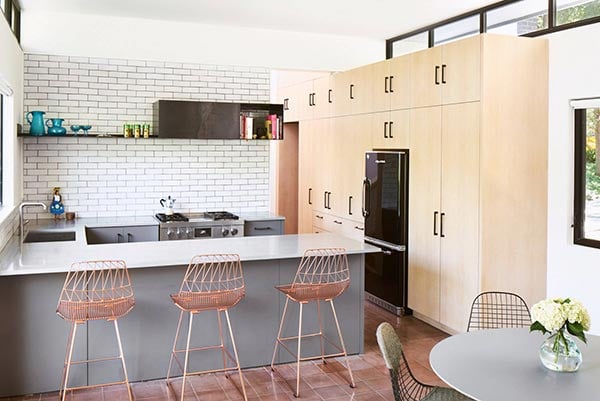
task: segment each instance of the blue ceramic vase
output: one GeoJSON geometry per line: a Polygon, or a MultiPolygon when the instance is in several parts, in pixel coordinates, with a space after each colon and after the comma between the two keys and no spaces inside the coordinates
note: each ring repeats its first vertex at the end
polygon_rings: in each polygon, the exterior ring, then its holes
{"type": "Polygon", "coordinates": [[[32,111],[27,113],[26,117],[27,121],[30,125],[30,129],[29,131],[30,135],[39,136],[45,135],[44,116],[45,112],[41,111],[32,111]]]}

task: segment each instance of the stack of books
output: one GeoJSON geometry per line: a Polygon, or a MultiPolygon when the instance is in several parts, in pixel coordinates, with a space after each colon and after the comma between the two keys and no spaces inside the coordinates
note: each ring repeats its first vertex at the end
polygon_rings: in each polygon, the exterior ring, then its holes
{"type": "Polygon", "coordinates": [[[277,114],[267,114],[264,112],[243,112],[240,116],[240,139],[272,139],[274,140],[283,139],[283,126],[282,121],[277,114]]]}

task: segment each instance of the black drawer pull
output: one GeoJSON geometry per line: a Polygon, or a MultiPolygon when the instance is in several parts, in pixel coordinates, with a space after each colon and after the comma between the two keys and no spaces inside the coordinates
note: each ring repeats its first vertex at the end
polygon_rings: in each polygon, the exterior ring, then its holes
{"type": "Polygon", "coordinates": [[[334,219],[334,223],[337,224],[341,225],[343,223],[341,221],[335,220],[334,219]]]}
{"type": "Polygon", "coordinates": [[[273,228],[266,226],[268,227],[254,227],[254,230],[261,231],[271,230],[273,228]]]}
{"type": "Polygon", "coordinates": [[[363,227],[355,226],[353,227],[356,229],[362,231],[364,231],[364,228],[363,227]]]}
{"type": "Polygon", "coordinates": [[[314,216],[319,219],[323,219],[323,216],[317,215],[314,216]]]}

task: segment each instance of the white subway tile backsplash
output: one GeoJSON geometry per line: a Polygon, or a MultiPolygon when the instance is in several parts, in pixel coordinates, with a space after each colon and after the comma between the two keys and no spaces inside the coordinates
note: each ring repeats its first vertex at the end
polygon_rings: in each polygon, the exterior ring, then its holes
{"type": "MultiPolygon", "coordinates": [[[[255,210],[268,210],[268,183],[269,149],[268,142],[176,139],[76,138],[24,137],[24,193],[26,200],[50,201],[53,186],[60,186],[66,210],[76,212],[81,217],[152,214],[160,210],[159,199],[168,195],[177,199],[177,206],[180,211],[226,209],[236,212],[255,210]],[[116,201],[120,208],[113,207],[116,201]]],[[[45,110],[47,118],[60,117],[65,119],[63,125],[88,124],[93,126],[91,133],[121,134],[124,122],[152,122],[152,104],[159,99],[191,99],[195,100],[269,102],[270,70],[259,67],[225,66],[157,62],[153,61],[60,56],[39,54],[25,54],[24,111],[45,110]]],[[[0,247],[6,230],[4,224],[0,229],[0,247]]],[[[49,217],[48,213],[40,213],[37,217],[49,217]]]]}

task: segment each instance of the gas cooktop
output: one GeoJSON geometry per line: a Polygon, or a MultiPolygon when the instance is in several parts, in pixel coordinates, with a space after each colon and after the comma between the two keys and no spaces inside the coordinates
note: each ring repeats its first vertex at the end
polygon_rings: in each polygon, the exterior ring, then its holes
{"type": "Polygon", "coordinates": [[[223,220],[239,220],[239,216],[233,214],[229,212],[223,211],[213,211],[211,212],[191,213],[187,215],[180,213],[176,213],[169,215],[162,213],[158,213],[154,216],[162,223],[177,222],[184,222],[202,220],[210,220],[214,221],[223,220]]]}

